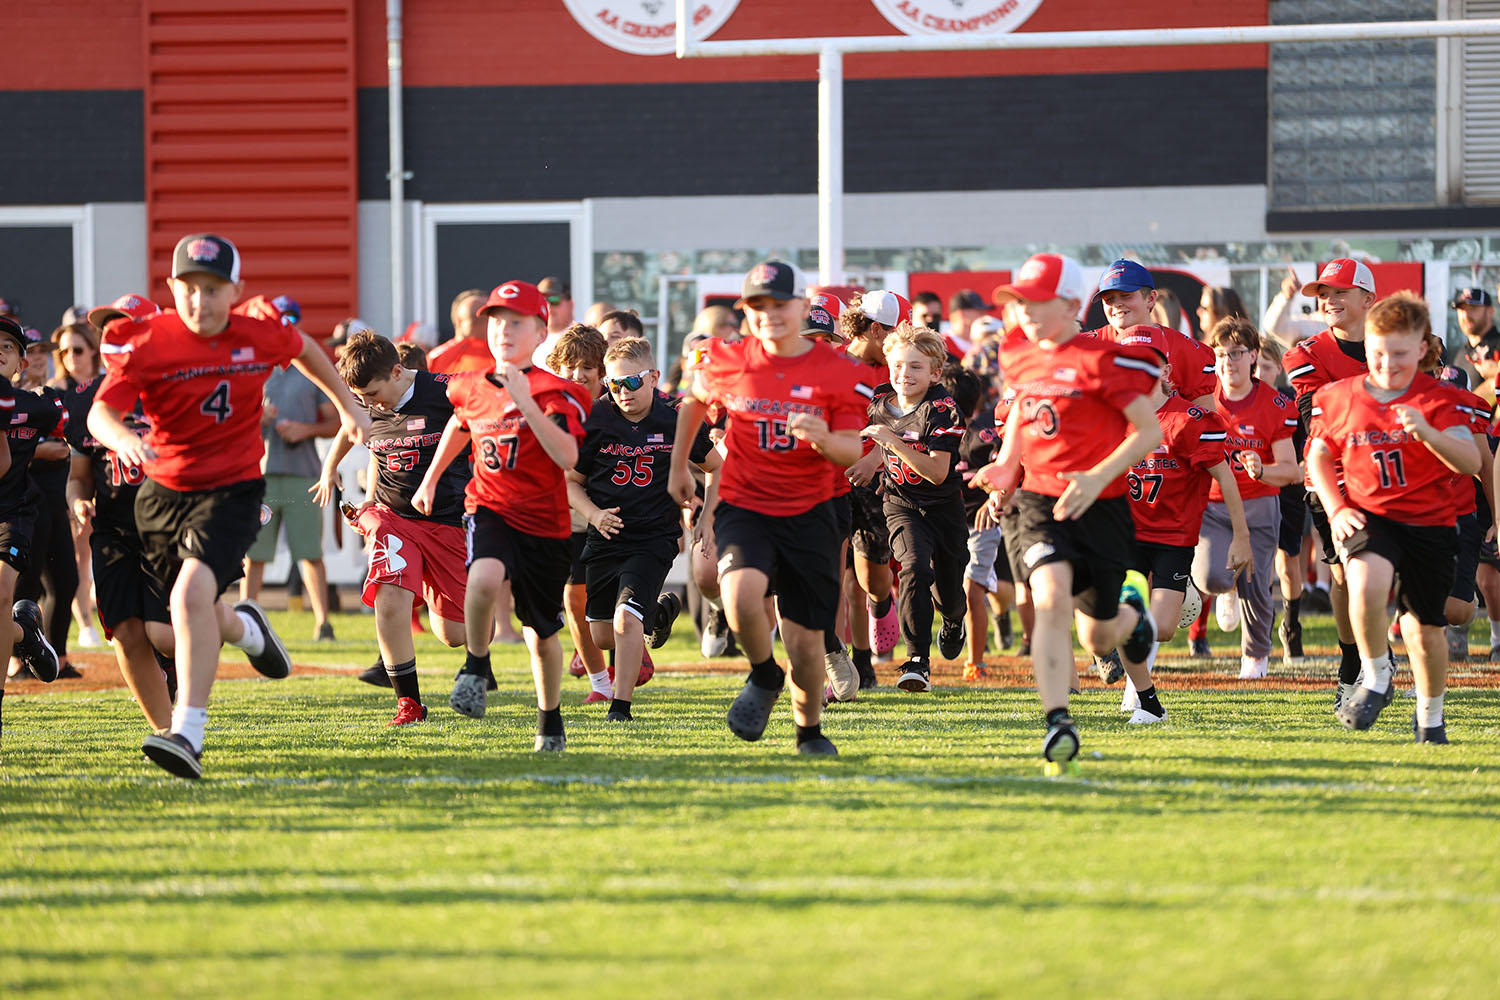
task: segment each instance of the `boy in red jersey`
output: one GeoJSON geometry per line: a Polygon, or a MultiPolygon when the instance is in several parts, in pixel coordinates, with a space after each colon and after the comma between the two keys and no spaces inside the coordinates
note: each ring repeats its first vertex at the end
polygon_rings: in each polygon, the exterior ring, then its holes
{"type": "Polygon", "coordinates": [[[825,344],[803,337],[809,307],[800,275],[792,264],[771,259],[756,266],[746,275],[739,304],[745,309],[753,336],[735,344],[710,340],[705,358],[694,367],[689,394],[680,407],[671,465],[670,492],[680,505],[692,504],[695,490],[689,467],[692,443],[710,405],[717,403],[726,410],[728,422],[717,509],[701,516],[710,519],[718,550],[721,591],[730,623],[751,664],[750,677],[728,712],[729,729],[744,740],[760,740],[786,680],[775,660],[764,596],[775,587],[783,639],[791,664],[797,750],[804,754],[835,754],[837,750],[820,728],[825,676],[824,633],[836,620],[840,591],[839,540],[828,462],[847,466],[860,457],[859,429],[865,424],[861,398],[854,390],[858,370],[825,344]]]}
{"type": "MultiPolygon", "coordinates": [[[[1320,387],[1340,379],[1363,375],[1367,372],[1365,345],[1366,314],[1375,301],[1374,277],[1366,265],[1346,257],[1328,262],[1315,280],[1302,286],[1302,295],[1315,296],[1329,328],[1296,344],[1283,355],[1283,365],[1294,392],[1302,426],[1308,434],[1314,394],[1320,387]]],[[[1328,516],[1320,502],[1309,471],[1306,475],[1308,509],[1322,545],[1324,561],[1330,565],[1330,597],[1342,655],[1334,701],[1336,713],[1345,695],[1351,693],[1361,674],[1360,654],[1350,616],[1344,569],[1332,536],[1328,516]]]]}
{"type": "Polygon", "coordinates": [[[1059,771],[1077,755],[1080,740],[1067,708],[1073,665],[1070,632],[1076,602],[1079,638],[1085,649],[1100,658],[1118,646],[1125,660],[1143,665],[1155,640],[1146,581],[1130,568],[1134,535],[1124,473],[1159,445],[1162,433],[1148,395],[1161,374],[1157,357],[1149,351],[1079,334],[1077,317],[1086,289],[1078,263],[1059,254],[1038,254],[1026,261],[1011,284],[996,289],[996,300],[1013,301],[1010,314],[1022,335],[1008,335],[1000,352],[1008,386],[1015,394],[999,459],[974,477],[1002,503],[1013,495],[1019,511],[1017,546],[1034,605],[1033,663],[1048,728],[1042,750],[1051,771],[1059,771]]]}
{"type": "Polygon", "coordinates": [[[466,491],[466,525],[469,562],[465,603],[466,657],[449,700],[455,711],[477,719],[485,714],[493,608],[503,580],[509,580],[530,655],[538,708],[536,751],[561,751],[567,747],[559,700],[564,657],[557,633],[563,626],[563,591],[570,568],[570,521],[564,471],[574,467],[592,400],[583,387],[530,364],[535,350],[547,336],[548,305],[535,285],[511,280],[494,288],[479,313],[488,323],[488,341],[496,364],[494,372],[461,374],[448,384],[448,397],[455,406],[430,467],[412,500],[416,510],[430,515],[439,478],[472,439],[475,471],[466,491]]]}
{"type": "MultiPolygon", "coordinates": [[[[1153,275],[1142,265],[1125,258],[1113,262],[1100,280],[1096,297],[1100,299],[1108,323],[1107,327],[1092,331],[1096,335],[1116,340],[1126,331],[1143,326],[1156,326],[1152,311],[1158,301],[1153,275]]],[[[1163,335],[1162,345],[1167,349],[1167,361],[1172,369],[1176,393],[1203,409],[1213,409],[1215,385],[1213,353],[1207,346],[1179,331],[1158,326],[1163,335]]]]}
{"type": "Polygon", "coordinates": [[[1249,529],[1254,564],[1249,573],[1235,574],[1226,569],[1225,553],[1230,542],[1230,520],[1224,495],[1217,482],[1211,487],[1194,564],[1194,581],[1202,594],[1219,594],[1219,626],[1230,632],[1243,616],[1240,679],[1265,678],[1271,649],[1274,611],[1271,589],[1275,579],[1275,557],[1280,529],[1280,487],[1297,481],[1301,473],[1292,438],[1299,421],[1291,400],[1254,376],[1260,345],[1259,331],[1251,321],[1233,317],[1220,320],[1207,334],[1206,341],[1213,349],[1217,371],[1216,408],[1227,429],[1227,449],[1249,529]]]}
{"type": "MultiPolygon", "coordinates": [[[[1171,392],[1171,364],[1166,360],[1170,333],[1157,326],[1142,325],[1122,331],[1118,343],[1150,347],[1163,359],[1163,374],[1149,396],[1162,429],[1162,444],[1129,471],[1127,481],[1136,539],[1134,567],[1150,580],[1151,608],[1159,644],[1171,641],[1177,629],[1211,485],[1219,486],[1232,533],[1225,556],[1225,568],[1235,577],[1252,565],[1251,543],[1239,491],[1226,454],[1227,430],[1219,413],[1202,408],[1171,392]]],[[[1155,646],[1143,669],[1128,677],[1121,709],[1132,711],[1132,724],[1150,724],[1166,718],[1149,678],[1156,654],[1155,646]]]]}
{"type": "Polygon", "coordinates": [[[1336,716],[1347,728],[1368,730],[1394,695],[1394,664],[1386,640],[1386,600],[1399,573],[1398,604],[1417,692],[1417,709],[1413,722],[1416,742],[1447,743],[1442,712],[1447,666],[1444,607],[1452,585],[1458,548],[1452,475],[1472,476],[1482,462],[1472,436],[1471,419],[1453,388],[1417,371],[1431,326],[1426,304],[1409,293],[1398,293],[1371,308],[1366,329],[1370,374],[1335,381],[1315,392],[1308,450],[1309,473],[1325,509],[1344,566],[1361,662],[1360,687],[1342,701],[1336,716]]]}
{"type": "Polygon", "coordinates": [[[142,752],[176,777],[200,778],[203,735],[220,646],[227,641],[247,651],[252,665],[266,676],[285,677],[291,661],[258,605],[244,600],[230,609],[218,596],[242,574],[242,561],[259,529],[263,493],[261,422],[264,383],[274,367],[295,363],[337,405],[346,430],[359,441],[370,426],[320,346],[272,313],[268,318],[231,312],[242,291],[239,253],[232,243],[210,233],[185,236],[175,248],[169,285],[177,312],[108,323],[104,350],[111,360],[86,422],[95,438],[124,464],[142,466],[148,479],[137,495],[135,511],[146,566],[169,597],[178,674],[178,698],[169,732],[147,738],[142,752]],[[124,419],[138,399],[150,428],[143,441],[124,419]]]}

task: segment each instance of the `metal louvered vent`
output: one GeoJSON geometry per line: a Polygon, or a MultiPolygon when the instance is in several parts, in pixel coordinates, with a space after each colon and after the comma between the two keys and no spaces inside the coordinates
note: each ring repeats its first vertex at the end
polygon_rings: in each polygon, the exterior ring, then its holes
{"type": "MultiPolygon", "coordinates": [[[[1500,203],[1500,37],[1466,38],[1462,43],[1462,178],[1464,201],[1470,203],[1500,203]]],[[[1465,0],[1464,17],[1471,19],[1500,17],[1500,0],[1465,0]]]]}

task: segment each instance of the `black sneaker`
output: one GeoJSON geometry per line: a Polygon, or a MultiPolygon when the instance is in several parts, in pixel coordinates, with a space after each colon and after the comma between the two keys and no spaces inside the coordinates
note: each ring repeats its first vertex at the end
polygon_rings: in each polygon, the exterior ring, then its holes
{"type": "Polygon", "coordinates": [[[1032,655],[1032,645],[1029,637],[1024,637],[1018,650],[1017,655],[1021,657],[1027,657],[1032,655]]]}
{"type": "Polygon", "coordinates": [[[1283,647],[1283,659],[1286,664],[1299,664],[1305,660],[1302,638],[1302,631],[1300,623],[1291,626],[1284,618],[1278,629],[1279,636],[1283,647]]]}
{"type": "Polygon", "coordinates": [[[996,621],[999,647],[1001,651],[1008,650],[1014,641],[1013,627],[1010,614],[1007,612],[1002,615],[996,616],[996,621]]]}
{"type": "Polygon", "coordinates": [[[187,738],[179,734],[164,732],[147,737],[142,746],[143,754],[154,763],[175,776],[190,779],[199,779],[202,773],[201,752],[194,750],[187,738]]]}
{"type": "Polygon", "coordinates": [[[1377,692],[1360,684],[1353,693],[1344,699],[1336,714],[1338,719],[1345,727],[1360,731],[1368,730],[1373,726],[1382,710],[1389,705],[1394,698],[1396,688],[1393,677],[1385,692],[1377,692]]]}
{"type": "Polygon", "coordinates": [[[820,736],[798,744],[796,749],[799,755],[813,755],[838,756],[837,747],[825,736],[820,736]]]}
{"type": "Polygon", "coordinates": [[[1419,744],[1426,743],[1447,745],[1449,741],[1446,735],[1446,727],[1444,723],[1432,728],[1420,727],[1417,716],[1414,711],[1412,719],[1412,726],[1414,737],[1414,742],[1419,744]]]}
{"type": "Polygon", "coordinates": [[[633,715],[612,709],[606,715],[605,722],[633,722],[633,715]]]}
{"type": "Polygon", "coordinates": [[[1117,650],[1111,650],[1106,656],[1095,658],[1094,669],[1101,682],[1107,685],[1112,685],[1119,682],[1124,676],[1125,671],[1117,650]]]}
{"type": "Polygon", "coordinates": [[[81,672],[70,663],[64,663],[59,668],[57,679],[77,679],[83,676],[81,672]]]}
{"type": "Polygon", "coordinates": [[[232,606],[236,612],[244,612],[258,625],[264,638],[264,645],[261,652],[253,656],[247,655],[250,665],[264,676],[274,679],[282,679],[290,674],[292,667],[291,659],[283,643],[272,628],[264,611],[255,601],[241,601],[232,606]]]}
{"type": "Polygon", "coordinates": [[[1121,602],[1138,611],[1139,619],[1129,635],[1119,647],[1119,653],[1137,664],[1145,663],[1156,640],[1156,625],[1149,609],[1150,590],[1149,585],[1142,574],[1131,569],[1126,574],[1120,597],[1121,602]]]}
{"type": "Polygon", "coordinates": [[[359,681],[381,688],[391,689],[393,684],[382,660],[378,659],[373,665],[360,672],[357,676],[359,681]]]}
{"type": "Polygon", "coordinates": [[[961,617],[957,619],[951,619],[944,618],[939,632],[938,641],[939,652],[944,659],[951,660],[956,659],[963,654],[967,636],[965,619],[961,617]]]}
{"type": "Polygon", "coordinates": [[[314,642],[331,642],[336,641],[336,637],[331,622],[324,621],[318,628],[315,635],[314,642]]]}
{"type": "Polygon", "coordinates": [[[1076,757],[1080,746],[1080,740],[1070,715],[1062,715],[1049,729],[1044,739],[1043,748],[1044,757],[1048,762],[1065,763],[1076,757]]]}
{"type": "Polygon", "coordinates": [[[781,694],[780,690],[767,690],[747,680],[743,688],[730,707],[727,717],[728,727],[737,737],[750,742],[758,741],[763,735],[775,704],[781,694]]]}
{"type": "Polygon", "coordinates": [[[659,649],[670,639],[673,625],[681,610],[681,600],[674,592],[668,591],[658,598],[656,614],[649,637],[650,648],[659,649]]]}
{"type": "Polygon", "coordinates": [[[859,677],[859,690],[871,690],[878,687],[878,678],[873,666],[861,666],[856,663],[856,667],[859,677]]]}
{"type": "Polygon", "coordinates": [[[24,630],[21,639],[15,643],[14,655],[39,679],[46,683],[50,683],[58,678],[59,661],[45,634],[41,612],[37,604],[29,600],[20,600],[13,604],[13,620],[24,630]]]}
{"type": "Polygon", "coordinates": [[[908,661],[901,666],[902,671],[897,681],[897,687],[904,691],[915,693],[926,693],[931,691],[930,672],[926,666],[912,661],[908,661]]]}

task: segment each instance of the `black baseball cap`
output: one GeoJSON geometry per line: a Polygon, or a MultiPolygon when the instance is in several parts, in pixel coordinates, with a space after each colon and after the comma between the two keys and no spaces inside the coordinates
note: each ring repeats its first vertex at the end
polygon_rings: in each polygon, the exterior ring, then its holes
{"type": "Polygon", "coordinates": [[[1494,305],[1492,295],[1486,289],[1475,287],[1468,287],[1457,290],[1451,303],[1454,307],[1467,306],[1490,306],[1494,305]]]}
{"type": "Polygon", "coordinates": [[[24,353],[28,342],[25,332],[20,324],[8,315],[0,315],[0,335],[8,336],[15,341],[18,351],[24,353]]]}
{"type": "Polygon", "coordinates": [[[240,281],[240,256],[235,245],[226,239],[213,234],[203,233],[183,237],[177,244],[174,251],[171,276],[177,278],[189,273],[200,272],[214,274],[234,284],[240,281]]]}
{"type": "Polygon", "coordinates": [[[771,259],[758,264],[747,273],[742,285],[742,296],[735,306],[742,307],[747,300],[760,296],[765,296],[782,301],[806,297],[805,283],[800,272],[793,264],[777,259],[771,259]]]}
{"type": "Polygon", "coordinates": [[[962,289],[954,294],[950,299],[948,308],[950,314],[956,311],[964,310],[969,311],[987,311],[990,307],[978,293],[971,289],[962,289]]]}

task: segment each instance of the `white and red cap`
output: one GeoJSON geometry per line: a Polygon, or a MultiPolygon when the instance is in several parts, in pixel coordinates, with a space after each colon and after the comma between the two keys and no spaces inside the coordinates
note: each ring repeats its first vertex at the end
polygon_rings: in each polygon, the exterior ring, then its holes
{"type": "Polygon", "coordinates": [[[1088,288],[1078,261],[1061,254],[1042,253],[1031,256],[1014,275],[1010,283],[996,287],[992,296],[998,306],[1011,299],[1020,299],[1028,301],[1048,301],[1059,298],[1083,301],[1087,298],[1088,288]]]}
{"type": "Polygon", "coordinates": [[[535,316],[546,322],[549,317],[549,309],[546,297],[537,286],[527,282],[511,280],[497,286],[491,291],[486,301],[477,312],[477,316],[482,316],[491,309],[506,308],[526,316],[535,316]]]}
{"type": "Polygon", "coordinates": [[[893,328],[903,321],[910,322],[911,308],[909,300],[889,290],[874,290],[862,294],[859,309],[863,314],[877,324],[893,328]]]}
{"type": "Polygon", "coordinates": [[[153,301],[137,293],[128,293],[121,296],[108,305],[92,308],[87,315],[88,322],[96,328],[102,330],[107,323],[115,319],[123,317],[136,321],[158,314],[161,308],[153,301]]]}
{"type": "Polygon", "coordinates": [[[1317,278],[1303,285],[1301,291],[1302,296],[1316,297],[1320,285],[1343,290],[1354,288],[1360,288],[1372,293],[1376,291],[1373,275],[1368,266],[1359,261],[1347,258],[1338,258],[1326,263],[1317,278]]]}

